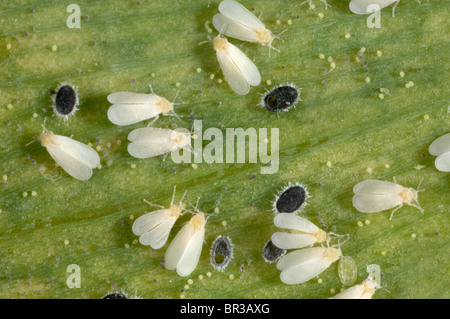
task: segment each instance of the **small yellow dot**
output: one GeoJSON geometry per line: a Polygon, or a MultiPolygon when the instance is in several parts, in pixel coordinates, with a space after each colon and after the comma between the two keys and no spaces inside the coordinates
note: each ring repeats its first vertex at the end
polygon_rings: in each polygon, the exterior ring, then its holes
{"type": "Polygon", "coordinates": [[[335,293],[335,289],[331,288],[333,289],[330,289],[330,293],[334,294],[335,293]]]}
{"type": "Polygon", "coordinates": [[[266,81],[267,85],[271,85],[272,81],[271,83],[271,80],[268,80],[266,81]]]}
{"type": "Polygon", "coordinates": [[[132,164],[129,166],[133,169],[136,168],[136,164],[132,164]]]}
{"type": "Polygon", "coordinates": [[[188,279],[188,284],[191,285],[193,284],[193,280],[192,279],[188,279]]]}
{"type": "Polygon", "coordinates": [[[13,107],[13,105],[12,104],[8,104],[7,107],[8,109],[12,109],[13,107]]]}
{"type": "Polygon", "coordinates": [[[378,95],[380,99],[384,99],[384,94],[379,93],[381,94],[378,95]]]}
{"type": "Polygon", "coordinates": [[[129,216],[130,220],[133,220],[134,219],[134,215],[133,214],[129,216]]]}
{"type": "Polygon", "coordinates": [[[310,8],[312,11],[315,7],[315,5],[310,3],[309,9],[310,8]]]}
{"type": "Polygon", "coordinates": [[[27,197],[28,195],[28,193],[27,192],[23,192],[22,195],[23,197],[27,197]]]}
{"type": "Polygon", "coordinates": [[[390,168],[390,164],[385,164],[385,168],[390,168]]]}
{"type": "Polygon", "coordinates": [[[175,85],[177,87],[178,87],[182,84],[180,82],[176,82],[175,85]]]}
{"type": "Polygon", "coordinates": [[[362,53],[366,52],[366,48],[364,47],[363,46],[360,50],[361,54],[362,53]]]}
{"type": "Polygon", "coordinates": [[[380,50],[377,51],[377,56],[380,57],[382,56],[382,51],[380,50]]]}
{"type": "Polygon", "coordinates": [[[8,43],[6,47],[8,51],[9,49],[10,51],[11,47],[12,47],[10,43],[8,43]]]}
{"type": "Polygon", "coordinates": [[[212,276],[211,272],[207,272],[206,275],[207,277],[211,277],[212,276]]]}
{"type": "Polygon", "coordinates": [[[278,25],[282,23],[281,22],[280,20],[276,20],[276,24],[278,25]]]}
{"type": "Polygon", "coordinates": [[[33,115],[33,118],[37,118],[38,114],[37,116],[37,113],[33,113],[32,117],[33,115]]]}
{"type": "Polygon", "coordinates": [[[4,181],[7,181],[8,177],[6,174],[4,175],[2,176],[4,177],[2,177],[4,181]]]}
{"type": "Polygon", "coordinates": [[[368,225],[372,222],[369,220],[365,220],[365,224],[368,225]]]}
{"type": "Polygon", "coordinates": [[[155,77],[157,75],[155,73],[151,73],[151,77],[155,77]]]}
{"type": "Polygon", "coordinates": [[[199,275],[198,278],[199,280],[203,280],[203,275],[199,275]]]}
{"type": "Polygon", "coordinates": [[[345,38],[348,39],[351,37],[351,34],[347,33],[346,35],[345,33],[345,38]]]}
{"type": "Polygon", "coordinates": [[[402,70],[399,74],[399,76],[403,78],[405,75],[405,74],[402,70]]]}
{"type": "Polygon", "coordinates": [[[386,251],[382,251],[381,253],[383,256],[386,255],[386,251]]]}
{"type": "Polygon", "coordinates": [[[190,286],[186,284],[185,286],[184,284],[184,289],[187,290],[191,287],[190,286]]]}
{"type": "Polygon", "coordinates": [[[197,68],[196,71],[198,73],[199,73],[203,70],[201,68],[197,68]]]}
{"type": "Polygon", "coordinates": [[[228,224],[227,223],[226,221],[222,221],[221,225],[222,223],[222,227],[223,225],[224,227],[228,224]]]}
{"type": "Polygon", "coordinates": [[[426,116],[425,114],[423,118],[426,120],[430,119],[429,118],[429,115],[426,114],[426,116]]]}
{"type": "Polygon", "coordinates": [[[213,30],[210,28],[208,28],[207,31],[208,33],[212,33],[213,30]]]}
{"type": "Polygon", "coordinates": [[[37,192],[36,191],[32,191],[31,194],[31,196],[35,197],[36,195],[37,197],[37,192]]]}
{"type": "Polygon", "coordinates": [[[124,246],[127,250],[130,246],[127,242],[124,246]]]}
{"type": "Polygon", "coordinates": [[[139,242],[138,241],[136,238],[135,240],[133,240],[132,244],[135,245],[139,242]]]}
{"type": "Polygon", "coordinates": [[[324,15],[321,11],[319,14],[318,12],[318,16],[321,20],[324,16],[324,15]]]}
{"type": "Polygon", "coordinates": [[[108,160],[106,163],[107,166],[111,166],[113,163],[113,161],[112,160],[108,160]]]}
{"type": "Polygon", "coordinates": [[[370,174],[372,173],[372,168],[368,167],[366,170],[367,173],[370,174]]]}
{"type": "Polygon", "coordinates": [[[414,238],[412,239],[416,238],[416,234],[414,232],[412,235],[411,233],[411,238],[414,238]]]}
{"type": "Polygon", "coordinates": [[[320,53],[319,56],[320,59],[324,59],[325,58],[324,54],[320,53]]]}
{"type": "Polygon", "coordinates": [[[222,79],[218,79],[217,81],[219,84],[223,83],[223,80],[222,79]]]}
{"type": "Polygon", "coordinates": [[[292,20],[288,20],[287,23],[288,25],[292,25],[292,20]]]}
{"type": "Polygon", "coordinates": [[[185,297],[184,293],[183,295],[182,293],[180,296],[180,299],[184,299],[185,297]]]}
{"type": "Polygon", "coordinates": [[[355,60],[358,64],[360,62],[360,58],[359,57],[355,57],[355,60]]]}
{"type": "Polygon", "coordinates": [[[214,74],[211,74],[210,77],[211,80],[213,80],[215,76],[214,74]]]}
{"type": "Polygon", "coordinates": [[[323,281],[320,277],[317,282],[320,283],[324,282],[323,281]]]}
{"type": "Polygon", "coordinates": [[[57,46],[56,45],[52,45],[51,50],[52,48],[53,53],[54,52],[57,50],[57,46]]]}
{"type": "Polygon", "coordinates": [[[363,223],[360,221],[359,220],[357,224],[359,227],[363,227],[363,223]]]}
{"type": "Polygon", "coordinates": [[[217,215],[220,211],[219,207],[215,207],[214,211],[217,215]]]}
{"type": "Polygon", "coordinates": [[[106,144],[107,148],[111,148],[112,144],[109,142],[106,144]]]}
{"type": "Polygon", "coordinates": [[[366,83],[370,83],[371,80],[370,77],[368,77],[365,79],[366,83]]]}
{"type": "Polygon", "coordinates": [[[333,70],[336,66],[335,62],[331,62],[333,63],[330,63],[330,66],[333,70]]]}
{"type": "Polygon", "coordinates": [[[230,280],[233,280],[234,279],[234,275],[232,274],[230,274],[229,277],[230,280]]]}
{"type": "Polygon", "coordinates": [[[103,148],[99,145],[97,145],[96,148],[97,151],[101,151],[102,149],[103,148]]]}
{"type": "Polygon", "coordinates": [[[100,163],[97,167],[97,169],[102,169],[102,165],[100,163]]]}
{"type": "Polygon", "coordinates": [[[190,166],[194,169],[197,169],[198,167],[198,165],[194,163],[195,164],[193,164],[190,166]]]}
{"type": "Polygon", "coordinates": [[[414,82],[410,81],[408,83],[410,87],[414,86],[414,82]]]}
{"type": "Polygon", "coordinates": [[[64,244],[67,245],[69,244],[69,240],[64,240],[64,244]]]}
{"type": "Polygon", "coordinates": [[[331,165],[333,164],[329,161],[325,164],[329,167],[333,166],[331,165]]]}
{"type": "Polygon", "coordinates": [[[330,56],[327,58],[328,62],[332,62],[333,60],[334,59],[330,56]]]}

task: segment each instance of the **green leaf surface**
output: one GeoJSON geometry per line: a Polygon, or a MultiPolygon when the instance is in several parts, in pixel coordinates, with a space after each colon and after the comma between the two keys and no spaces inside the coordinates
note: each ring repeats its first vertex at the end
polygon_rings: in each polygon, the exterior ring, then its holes
{"type": "MultiPolygon", "coordinates": [[[[0,230],[0,298],[98,298],[116,289],[145,298],[329,298],[342,289],[336,262],[318,277],[300,286],[282,284],[275,264],[267,264],[261,256],[264,245],[277,229],[273,224],[272,202],[277,191],[292,181],[307,185],[311,197],[301,215],[322,227],[352,238],[341,247],[344,255],[353,257],[358,267],[358,284],[367,276],[367,264],[381,265],[383,287],[390,291],[378,290],[373,298],[449,298],[449,174],[437,171],[428,149],[432,141],[449,131],[450,123],[448,2],[443,0],[400,1],[393,19],[390,6],[381,11],[381,29],[368,29],[365,17],[350,13],[347,1],[330,0],[327,11],[321,1],[313,1],[315,8],[297,1],[242,1],[275,35],[286,30],[273,44],[280,52],[259,45],[228,38],[253,60],[260,70],[263,82],[243,97],[234,93],[223,78],[211,43],[200,44],[218,32],[208,33],[205,24],[217,12],[218,0],[184,1],[77,1],[82,13],[81,29],[68,29],[66,4],[55,0],[0,1],[0,230]],[[193,118],[203,120],[203,128],[280,128],[280,165],[277,174],[265,175],[259,173],[264,164],[176,164],[168,157],[139,160],[127,154],[127,133],[148,123],[118,127],[107,121],[108,94],[119,91],[149,93],[149,83],[156,93],[172,100],[179,89],[177,112],[182,118],[162,117],[153,125],[159,127],[191,127],[193,118]],[[131,229],[133,220],[152,209],[142,199],[168,207],[176,184],[179,197],[187,190],[185,202],[194,204],[200,196],[199,210],[209,213],[220,210],[208,219],[202,256],[195,271],[186,279],[160,266],[168,244],[156,252],[138,243],[131,229]],[[366,179],[392,180],[395,175],[398,184],[415,188],[422,181],[419,200],[425,214],[405,204],[389,221],[390,211],[370,214],[360,213],[352,205],[353,185],[366,179]],[[39,141],[26,145],[39,137],[45,117],[47,130],[93,145],[100,153],[102,169],[96,169],[90,181],[77,181],[59,168],[39,141]],[[293,110],[282,114],[270,113],[259,105],[262,93],[276,85],[290,82],[302,89],[301,100],[293,110]],[[81,102],[78,112],[67,121],[53,115],[51,93],[63,81],[77,86],[81,102]],[[215,271],[210,263],[209,248],[218,235],[229,236],[235,245],[234,258],[224,272],[215,271]],[[66,284],[68,264],[81,266],[81,288],[69,289],[66,284]],[[330,71],[329,56],[335,61],[335,70],[330,71]],[[362,47],[366,48],[361,61],[356,61],[362,47]],[[380,88],[390,91],[380,100],[380,88]],[[409,88],[404,87],[410,80],[415,84],[409,88]]],[[[170,236],[170,242],[191,214],[179,218],[170,236]]]]}

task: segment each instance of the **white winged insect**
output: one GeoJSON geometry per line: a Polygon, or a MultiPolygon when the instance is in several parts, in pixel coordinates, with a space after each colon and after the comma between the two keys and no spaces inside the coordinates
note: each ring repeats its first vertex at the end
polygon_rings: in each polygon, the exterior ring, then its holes
{"type": "Polygon", "coordinates": [[[375,280],[370,277],[364,280],[362,284],[356,285],[345,290],[330,299],[371,299],[374,293],[379,287],[375,280]]]}
{"type": "Polygon", "coordinates": [[[429,147],[429,151],[431,155],[437,156],[435,163],[435,167],[440,171],[446,172],[450,172],[450,133],[448,133],[436,139],[429,147]]]}
{"type": "Polygon", "coordinates": [[[330,238],[327,233],[319,228],[311,222],[306,219],[291,213],[280,213],[275,216],[274,221],[275,226],[282,228],[289,229],[289,232],[276,232],[272,235],[271,239],[274,245],[282,249],[290,249],[301,248],[311,246],[316,243],[328,242],[330,238]]]}
{"type": "Polygon", "coordinates": [[[396,183],[386,181],[372,180],[366,180],[355,185],[353,189],[354,194],[352,201],[354,206],[359,212],[370,213],[378,212],[394,208],[389,219],[392,219],[393,213],[405,204],[417,208],[423,213],[423,211],[418,202],[418,194],[421,190],[416,190],[402,186],[396,183]]]}
{"type": "Polygon", "coordinates": [[[108,119],[114,124],[122,126],[137,123],[151,118],[155,119],[148,125],[150,125],[158,119],[159,115],[171,115],[176,116],[174,109],[174,102],[170,102],[165,98],[154,94],[152,87],[150,86],[152,93],[148,94],[127,92],[117,92],[110,94],[107,98],[109,102],[113,104],[108,110],[107,113],[108,119]]]}
{"type": "Polygon", "coordinates": [[[214,46],[221,69],[230,87],[237,93],[243,95],[247,94],[250,90],[250,86],[258,86],[261,81],[260,73],[255,65],[242,51],[232,44],[227,41],[227,39],[218,36],[214,38],[214,46]]]}
{"type": "Polygon", "coordinates": [[[194,271],[200,258],[204,239],[206,222],[205,215],[203,212],[198,211],[181,229],[171,243],[168,248],[165,255],[165,269],[172,270],[176,269],[177,274],[183,277],[187,276],[194,271]]]}
{"type": "MultiPolygon", "coordinates": [[[[369,14],[373,12],[367,9],[371,5],[376,5],[381,9],[395,3],[392,10],[392,15],[395,16],[395,10],[400,0],[351,0],[349,4],[349,8],[353,13],[358,14],[369,14]]],[[[421,2],[418,0],[419,4],[421,2]]]]}
{"type": "Polygon", "coordinates": [[[135,129],[128,134],[129,141],[131,141],[127,148],[130,155],[136,158],[148,158],[164,154],[182,149],[190,151],[191,137],[189,131],[182,129],[175,130],[149,127],[135,129]]]}
{"type": "Polygon", "coordinates": [[[183,211],[185,207],[182,202],[186,192],[178,204],[174,204],[176,185],[174,189],[171,203],[168,209],[161,206],[152,204],[144,200],[146,202],[151,205],[157,206],[163,208],[143,215],[133,222],[132,230],[135,235],[139,236],[139,242],[143,245],[149,245],[154,249],[158,249],[164,246],[169,236],[173,226],[183,211]]]}
{"type": "Polygon", "coordinates": [[[41,134],[40,139],[42,146],[46,147],[47,150],[56,163],[64,169],[68,174],[77,179],[82,180],[88,180],[92,175],[92,170],[100,165],[100,158],[97,152],[89,146],[65,136],[57,135],[44,129],[44,132],[41,134]]]}
{"type": "Polygon", "coordinates": [[[342,255],[340,248],[328,247],[329,248],[321,247],[315,247],[311,248],[307,248],[293,251],[280,258],[277,264],[277,268],[281,271],[280,278],[283,283],[290,284],[301,284],[319,275],[324,271],[329,268],[331,264],[338,260],[342,255]]]}
{"type": "Polygon", "coordinates": [[[261,21],[242,5],[235,1],[226,0],[221,2],[218,8],[221,13],[214,15],[212,22],[216,30],[227,36],[248,42],[259,43],[272,49],[272,43],[275,37],[271,31],[267,29],[261,21]]]}

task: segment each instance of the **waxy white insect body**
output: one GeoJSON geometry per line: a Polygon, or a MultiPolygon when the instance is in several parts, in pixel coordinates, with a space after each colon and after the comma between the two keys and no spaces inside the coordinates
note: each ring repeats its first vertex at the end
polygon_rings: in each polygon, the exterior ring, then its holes
{"type": "Polygon", "coordinates": [[[242,5],[235,1],[226,0],[221,2],[218,8],[221,13],[214,16],[212,22],[217,31],[227,36],[249,42],[258,43],[263,44],[261,45],[272,47],[271,45],[275,37],[270,30],[269,31],[261,21],[242,5]]]}
{"type": "Polygon", "coordinates": [[[96,151],[90,147],[82,143],[65,136],[57,135],[52,132],[45,132],[41,134],[40,139],[42,146],[46,147],[47,150],[56,163],[64,169],[68,174],[77,179],[82,180],[88,180],[92,175],[92,169],[96,168],[100,163],[100,158],[96,151]]]}
{"type": "MultiPolygon", "coordinates": [[[[149,245],[154,249],[158,249],[164,246],[169,236],[173,226],[183,211],[185,207],[182,202],[182,198],[178,204],[174,204],[175,190],[174,186],[172,201],[169,208],[163,208],[143,215],[136,219],[132,227],[133,232],[136,236],[140,236],[138,241],[143,245],[149,245]]],[[[152,204],[150,205],[159,206],[152,204]]]]}
{"type": "Polygon", "coordinates": [[[446,172],[450,172],[450,133],[448,133],[442,136],[441,136],[434,141],[429,147],[429,151],[431,155],[437,156],[435,163],[435,167],[440,171],[446,172]]]}
{"type": "Polygon", "coordinates": [[[272,236],[271,241],[278,247],[282,249],[290,249],[301,248],[314,245],[316,243],[328,242],[330,238],[327,233],[306,219],[291,213],[280,213],[275,216],[274,221],[275,226],[282,228],[289,229],[289,232],[275,232],[272,236]]]}
{"type": "Polygon", "coordinates": [[[138,158],[147,158],[161,155],[181,149],[188,150],[190,151],[191,139],[190,133],[186,130],[175,130],[158,128],[148,127],[140,128],[134,130],[129,133],[128,138],[131,142],[128,146],[128,151],[131,156],[138,158]]]}
{"type": "Polygon", "coordinates": [[[354,206],[359,212],[370,213],[378,212],[394,208],[391,214],[391,220],[395,211],[402,207],[405,204],[417,208],[423,213],[423,211],[418,202],[418,192],[422,190],[416,190],[402,186],[396,183],[376,180],[366,180],[355,185],[353,189],[354,194],[352,201],[354,206]]]}
{"type": "Polygon", "coordinates": [[[206,220],[203,212],[197,212],[190,220],[190,221],[183,226],[171,243],[168,248],[165,255],[165,269],[172,270],[176,269],[179,276],[187,276],[194,271],[199,261],[202,249],[205,232],[205,228],[206,220]]]}
{"type": "Polygon", "coordinates": [[[227,41],[228,40],[219,36],[214,38],[213,42],[219,64],[226,79],[231,88],[237,93],[243,95],[247,94],[250,90],[250,86],[258,86],[261,81],[261,77],[257,68],[254,64],[242,51],[232,44],[227,41]]]}
{"type": "Polygon", "coordinates": [[[307,248],[293,251],[280,258],[277,264],[277,268],[282,271],[280,275],[281,281],[287,284],[301,284],[319,275],[342,256],[342,252],[339,248],[329,247],[328,248],[322,247],[315,247],[311,248],[307,248]]]}
{"type": "Polygon", "coordinates": [[[116,125],[127,125],[137,123],[151,118],[155,119],[149,124],[151,124],[158,119],[159,115],[167,115],[174,114],[174,104],[166,99],[153,93],[149,94],[126,92],[116,92],[107,96],[108,101],[113,104],[108,110],[107,115],[109,120],[116,125]]]}
{"type": "Polygon", "coordinates": [[[376,290],[379,288],[375,280],[370,277],[368,279],[364,280],[362,284],[356,285],[345,290],[330,299],[371,299],[376,290]]]}

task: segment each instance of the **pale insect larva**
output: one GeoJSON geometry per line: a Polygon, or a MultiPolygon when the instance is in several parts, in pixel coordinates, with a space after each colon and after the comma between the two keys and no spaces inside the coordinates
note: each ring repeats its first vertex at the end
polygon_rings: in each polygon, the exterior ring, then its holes
{"type": "Polygon", "coordinates": [[[274,221],[275,226],[282,228],[289,229],[289,232],[275,232],[272,236],[272,242],[278,247],[282,249],[290,249],[301,248],[314,245],[316,243],[328,242],[330,238],[327,233],[306,219],[296,215],[288,213],[282,213],[275,216],[274,221]]]}
{"type": "Polygon", "coordinates": [[[226,0],[221,2],[218,8],[221,13],[214,15],[212,22],[216,30],[227,36],[248,42],[259,43],[265,46],[272,48],[272,43],[275,37],[271,31],[267,29],[261,21],[242,5],[235,1],[226,0]]]}
{"type": "Polygon", "coordinates": [[[393,208],[390,219],[392,219],[393,213],[405,204],[417,208],[423,213],[423,211],[418,202],[418,194],[421,190],[416,190],[402,186],[396,183],[376,180],[366,180],[355,185],[353,189],[354,194],[352,201],[355,208],[360,212],[369,213],[379,212],[393,208]]]}
{"type": "Polygon", "coordinates": [[[176,115],[174,111],[174,102],[170,102],[165,98],[157,95],[153,93],[153,88],[152,93],[148,94],[128,92],[118,92],[110,94],[107,98],[109,102],[113,104],[108,110],[107,113],[108,119],[113,123],[117,125],[127,125],[137,123],[151,118],[155,119],[148,125],[150,125],[158,119],[159,115],[176,115]]]}
{"type": "Polygon", "coordinates": [[[158,249],[164,246],[170,234],[172,228],[176,221],[182,213],[185,207],[182,202],[184,197],[182,198],[178,204],[174,204],[176,185],[174,189],[171,203],[168,209],[162,206],[151,204],[152,205],[161,207],[161,209],[145,214],[136,219],[132,226],[132,230],[135,235],[139,236],[139,242],[143,245],[149,245],[154,249],[158,249]]]}
{"type": "Polygon", "coordinates": [[[329,247],[328,248],[322,247],[314,247],[294,251],[287,254],[280,259],[277,264],[277,268],[281,271],[280,277],[281,281],[287,284],[301,284],[317,276],[330,267],[330,265],[336,261],[343,255],[339,248],[329,247]]]}
{"type": "Polygon", "coordinates": [[[42,146],[46,147],[47,150],[56,163],[64,169],[68,174],[77,179],[82,180],[88,180],[92,175],[92,169],[96,168],[100,163],[100,158],[96,151],[90,147],[82,143],[65,136],[57,135],[52,132],[45,132],[41,134],[40,139],[42,146]]]}
{"type": "Polygon", "coordinates": [[[190,220],[190,221],[183,226],[171,243],[168,248],[165,255],[165,269],[172,270],[176,269],[177,274],[183,277],[187,276],[194,271],[199,261],[202,249],[205,232],[205,227],[206,221],[204,213],[199,211],[190,220]]]}
{"type": "Polygon", "coordinates": [[[228,40],[219,36],[214,38],[213,42],[219,64],[226,79],[231,88],[237,93],[243,95],[247,94],[250,90],[250,86],[258,86],[261,81],[260,73],[255,65],[242,51],[232,44],[227,41],[228,40]]]}
{"type": "Polygon", "coordinates": [[[446,172],[450,172],[450,133],[448,133],[442,136],[441,136],[434,141],[429,147],[429,151],[431,155],[437,156],[435,163],[435,167],[440,171],[446,172]]]}
{"type": "Polygon", "coordinates": [[[139,128],[134,130],[129,133],[128,138],[131,142],[127,148],[130,155],[137,158],[147,158],[165,154],[176,150],[182,149],[190,151],[191,139],[190,133],[186,130],[179,129],[175,130],[166,129],[149,127],[139,128]]]}

